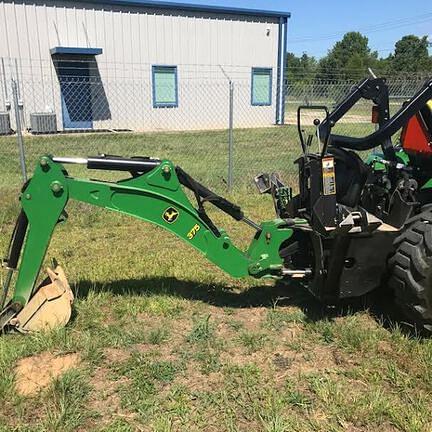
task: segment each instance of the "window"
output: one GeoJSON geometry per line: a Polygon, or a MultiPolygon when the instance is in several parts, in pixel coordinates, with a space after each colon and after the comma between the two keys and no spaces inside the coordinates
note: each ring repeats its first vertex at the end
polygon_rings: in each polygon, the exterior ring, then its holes
{"type": "Polygon", "coordinates": [[[272,68],[252,68],[252,106],[271,106],[272,102],[272,68]]]}
{"type": "Polygon", "coordinates": [[[153,66],[152,70],[153,86],[153,106],[156,108],[178,107],[178,91],[177,68],[176,66],[153,66]]]}

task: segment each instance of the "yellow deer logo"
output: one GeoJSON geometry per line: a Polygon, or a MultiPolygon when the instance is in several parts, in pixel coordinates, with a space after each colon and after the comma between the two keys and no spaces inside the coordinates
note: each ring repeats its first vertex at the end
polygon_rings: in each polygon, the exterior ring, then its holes
{"type": "Polygon", "coordinates": [[[177,219],[179,215],[179,213],[175,208],[171,207],[164,212],[163,217],[163,218],[166,222],[171,224],[175,222],[177,219]]]}

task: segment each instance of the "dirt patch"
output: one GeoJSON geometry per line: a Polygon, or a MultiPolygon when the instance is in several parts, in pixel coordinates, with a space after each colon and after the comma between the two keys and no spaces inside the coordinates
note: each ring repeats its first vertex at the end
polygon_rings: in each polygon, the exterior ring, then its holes
{"type": "Polygon", "coordinates": [[[294,376],[321,371],[333,370],[338,366],[333,352],[330,348],[322,347],[316,347],[306,352],[299,353],[284,347],[279,347],[277,351],[269,352],[264,350],[255,352],[250,354],[246,354],[243,349],[237,348],[232,349],[228,352],[222,353],[221,358],[222,363],[229,365],[244,366],[248,364],[255,364],[264,372],[274,371],[277,382],[288,376],[294,376]]]}
{"type": "MultiPolygon", "coordinates": [[[[339,422],[343,428],[344,431],[349,432],[367,432],[371,430],[369,427],[356,426],[351,423],[342,421],[343,420],[339,420],[339,422]]],[[[398,429],[388,424],[381,424],[378,429],[382,432],[396,432],[398,429]]]]}
{"type": "Polygon", "coordinates": [[[102,305],[100,309],[101,314],[103,317],[103,327],[106,328],[110,327],[111,325],[115,325],[117,321],[115,317],[114,316],[112,308],[108,305],[102,305]]]}
{"type": "Polygon", "coordinates": [[[221,363],[225,366],[233,366],[242,367],[250,365],[254,365],[258,367],[263,371],[267,371],[273,367],[272,360],[272,354],[269,353],[262,350],[251,353],[247,353],[244,348],[238,347],[232,347],[229,351],[221,353],[220,357],[221,363]]]}
{"type": "Polygon", "coordinates": [[[199,365],[194,362],[190,362],[185,372],[182,376],[175,379],[174,384],[183,386],[188,388],[192,393],[207,392],[211,392],[221,388],[223,385],[223,376],[220,372],[215,372],[207,374],[203,374],[199,369],[199,365]]]}
{"type": "MultiPolygon", "coordinates": [[[[305,353],[296,353],[291,359],[292,361],[290,365],[287,369],[287,375],[297,375],[313,373],[319,371],[324,371],[333,369],[337,366],[333,352],[330,348],[318,346],[305,353]]],[[[287,358],[291,358],[289,356],[289,351],[287,358]]]]}
{"type": "Polygon", "coordinates": [[[285,370],[289,369],[292,365],[294,361],[294,360],[293,356],[287,356],[280,353],[276,353],[273,358],[272,361],[274,366],[279,370],[285,370]]]}
{"type": "Polygon", "coordinates": [[[296,340],[299,339],[304,332],[304,327],[300,324],[291,324],[284,328],[279,332],[279,339],[281,344],[284,344],[291,343],[296,340]]]}
{"type": "Polygon", "coordinates": [[[178,342],[183,341],[184,338],[188,335],[192,328],[192,323],[188,321],[190,320],[180,319],[176,319],[173,328],[170,329],[170,341],[173,342],[178,342]]]}
{"type": "Polygon", "coordinates": [[[93,388],[90,397],[89,406],[91,410],[96,412],[100,417],[99,421],[106,425],[113,417],[120,417],[129,419],[133,419],[135,415],[122,409],[121,404],[120,396],[118,393],[119,386],[126,384],[129,380],[125,377],[115,381],[109,380],[109,370],[104,368],[98,368],[95,371],[91,379],[91,383],[93,388]]]}
{"type": "Polygon", "coordinates": [[[266,317],[268,312],[268,308],[249,308],[247,309],[241,309],[237,310],[235,314],[234,313],[232,317],[237,321],[241,322],[246,330],[253,331],[260,329],[262,324],[266,317]]]}
{"type": "Polygon", "coordinates": [[[332,351],[333,359],[335,363],[335,365],[346,369],[349,369],[353,367],[358,365],[358,363],[357,359],[353,356],[351,356],[344,352],[338,349],[333,349],[332,351]]]}
{"type": "Polygon", "coordinates": [[[49,353],[44,353],[19,360],[15,368],[16,380],[16,390],[19,395],[24,396],[31,396],[36,394],[41,390],[49,386],[52,381],[69,370],[76,367],[80,362],[80,356],[76,353],[64,355],[56,355],[49,353]]]}
{"type": "Polygon", "coordinates": [[[130,356],[130,352],[124,349],[109,348],[105,348],[103,352],[106,363],[112,364],[113,363],[120,363],[126,361],[130,356]]]}
{"type": "Polygon", "coordinates": [[[381,354],[388,356],[390,356],[394,354],[394,352],[392,344],[388,341],[378,341],[377,348],[378,352],[381,354]]]}

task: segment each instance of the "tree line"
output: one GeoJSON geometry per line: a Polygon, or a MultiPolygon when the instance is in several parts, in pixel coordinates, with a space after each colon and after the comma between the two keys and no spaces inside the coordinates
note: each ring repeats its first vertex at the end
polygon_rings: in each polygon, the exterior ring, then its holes
{"type": "Polygon", "coordinates": [[[377,75],[388,77],[413,74],[419,74],[432,75],[432,57],[428,53],[428,37],[419,37],[412,35],[405,36],[396,43],[394,52],[387,57],[379,57],[378,51],[372,51],[367,37],[358,32],[349,32],[328,51],[327,55],[319,60],[305,53],[299,57],[292,53],[288,53],[287,60],[287,76],[288,82],[312,83],[318,81],[335,81],[358,80],[366,76],[368,68],[372,68],[377,75]]]}

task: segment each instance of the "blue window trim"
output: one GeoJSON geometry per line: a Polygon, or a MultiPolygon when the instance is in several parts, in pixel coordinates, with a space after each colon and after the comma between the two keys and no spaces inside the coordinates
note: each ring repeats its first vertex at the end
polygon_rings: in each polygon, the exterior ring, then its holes
{"type": "Polygon", "coordinates": [[[272,106],[273,86],[273,68],[257,67],[253,67],[251,73],[251,105],[254,106],[272,106]],[[256,103],[254,100],[254,80],[255,72],[269,72],[270,74],[269,89],[269,102],[267,103],[256,103]]]}
{"type": "Polygon", "coordinates": [[[179,106],[178,83],[178,67],[175,65],[152,65],[152,88],[153,108],[176,108],[179,106]],[[175,78],[175,103],[158,103],[156,100],[156,96],[155,75],[157,68],[168,68],[174,70],[175,78]]]}
{"type": "Polygon", "coordinates": [[[92,55],[94,56],[99,55],[103,53],[103,49],[101,48],[90,48],[72,47],[68,47],[58,46],[50,49],[50,54],[53,55],[62,55],[60,54],[68,55],[66,54],[75,55],[92,55]]]}
{"type": "Polygon", "coordinates": [[[279,23],[279,30],[278,53],[277,83],[276,88],[276,125],[285,125],[285,104],[287,89],[287,79],[285,72],[287,67],[288,37],[288,18],[281,17],[279,23]]]}

